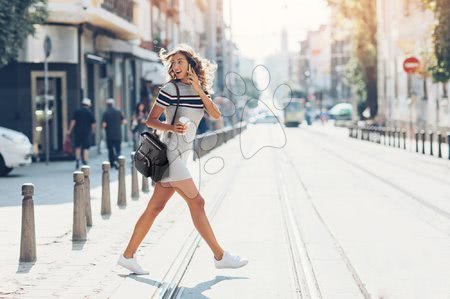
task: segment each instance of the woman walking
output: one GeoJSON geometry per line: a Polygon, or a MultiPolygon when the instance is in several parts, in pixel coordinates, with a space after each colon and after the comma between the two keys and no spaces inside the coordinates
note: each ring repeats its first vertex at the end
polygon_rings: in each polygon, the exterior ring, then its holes
{"type": "Polygon", "coordinates": [[[221,118],[221,113],[211,99],[210,95],[216,67],[207,60],[201,57],[188,46],[180,45],[168,54],[163,48],[160,52],[160,57],[168,71],[171,81],[161,89],[146,121],[147,126],[164,132],[162,141],[167,144],[167,156],[170,164],[169,169],[169,174],[155,184],[154,192],[146,209],[137,222],[129,244],[119,259],[118,264],[137,274],[149,274],[137,262],[135,254],[140,244],[151,227],[156,217],[163,209],[168,201],[175,192],[179,193],[187,203],[195,227],[213,252],[215,268],[238,268],[246,265],[248,260],[231,254],[222,249],[215,237],[204,209],[205,202],[198,190],[186,165],[197,127],[205,112],[213,119],[221,118]],[[173,83],[178,86],[180,97],[179,105],[174,125],[170,124],[175,112],[177,101],[177,90],[173,83]],[[160,123],[159,117],[165,110],[167,118],[167,123],[160,123]],[[189,119],[188,123],[179,119],[183,117],[189,119]],[[172,132],[169,138],[167,132],[172,132]]]}

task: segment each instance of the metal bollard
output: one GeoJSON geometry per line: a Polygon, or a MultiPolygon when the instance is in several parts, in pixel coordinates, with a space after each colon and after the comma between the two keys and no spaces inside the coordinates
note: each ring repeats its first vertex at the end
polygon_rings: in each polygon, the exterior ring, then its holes
{"type": "Polygon", "coordinates": [[[406,145],[407,133],[406,129],[403,129],[403,149],[407,150],[406,149],[406,145]]]}
{"type": "Polygon", "coordinates": [[[119,156],[118,159],[119,164],[118,177],[119,175],[118,182],[118,197],[117,204],[120,206],[126,206],[126,195],[125,174],[125,157],[123,156],[119,156]]]}
{"type": "Polygon", "coordinates": [[[110,163],[106,161],[102,163],[102,192],[101,211],[101,215],[109,215],[111,214],[110,193],[110,176],[109,178],[110,163]]]}
{"type": "Polygon", "coordinates": [[[447,137],[448,151],[448,158],[450,161],[450,132],[447,132],[447,137]]]}
{"type": "Polygon", "coordinates": [[[396,127],[392,128],[392,136],[393,140],[392,141],[392,146],[395,147],[396,147],[397,137],[396,128],[394,128],[396,127]]]}
{"type": "Polygon", "coordinates": [[[415,131],[415,139],[416,149],[416,153],[420,152],[419,151],[419,133],[417,129],[415,131]]]}
{"type": "Polygon", "coordinates": [[[90,167],[86,165],[85,165],[81,167],[81,171],[83,172],[84,176],[84,190],[85,194],[86,214],[86,225],[89,227],[93,226],[92,225],[92,211],[91,206],[90,185],[90,177],[89,179],[90,171],[90,167]]]}
{"type": "Polygon", "coordinates": [[[388,145],[391,146],[391,128],[387,128],[388,134],[388,145]]]}
{"type": "Polygon", "coordinates": [[[437,136],[438,140],[438,157],[441,158],[442,158],[442,151],[441,147],[442,139],[442,135],[440,131],[438,131],[437,134],[438,138],[437,136]]]}
{"type": "Polygon", "coordinates": [[[33,200],[34,190],[34,185],[30,183],[22,184],[22,193],[23,197],[22,204],[22,223],[21,232],[20,255],[19,262],[36,262],[36,243],[35,232],[34,209],[34,204],[33,200]]]}
{"type": "Polygon", "coordinates": [[[382,132],[383,140],[383,144],[386,145],[387,144],[386,139],[386,127],[383,127],[382,132]]]}
{"type": "Polygon", "coordinates": [[[143,175],[142,176],[142,192],[147,193],[149,192],[149,185],[148,178],[143,175]]]}
{"type": "Polygon", "coordinates": [[[393,146],[396,147],[398,147],[399,141],[399,136],[398,132],[399,130],[398,128],[394,128],[393,130],[394,140],[393,146]]]}
{"type": "Polygon", "coordinates": [[[422,154],[425,154],[425,131],[423,130],[421,130],[422,142],[422,154]]]}
{"type": "Polygon", "coordinates": [[[397,138],[398,142],[397,143],[397,147],[400,148],[401,146],[401,129],[399,128],[397,128],[397,138]]]}
{"type": "Polygon", "coordinates": [[[83,172],[79,171],[75,171],[73,174],[74,186],[74,203],[73,222],[72,241],[85,241],[87,232],[86,225],[86,219],[85,210],[86,212],[84,185],[84,176],[83,172]]]}
{"type": "Polygon", "coordinates": [[[430,155],[434,156],[433,155],[433,133],[434,135],[433,131],[430,131],[429,137],[430,139],[429,138],[430,144],[430,155]]]}
{"type": "Polygon", "coordinates": [[[398,139],[398,133],[397,135],[398,130],[397,128],[393,128],[393,133],[392,131],[393,137],[393,147],[397,147],[398,139]]]}
{"type": "Polygon", "coordinates": [[[131,155],[131,197],[134,199],[138,199],[139,197],[139,193],[138,178],[137,171],[135,167],[134,157],[135,153],[136,152],[132,152],[131,155]]]}

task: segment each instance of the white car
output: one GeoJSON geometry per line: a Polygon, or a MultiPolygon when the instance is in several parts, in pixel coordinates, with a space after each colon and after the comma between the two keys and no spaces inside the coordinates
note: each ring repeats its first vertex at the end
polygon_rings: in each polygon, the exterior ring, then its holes
{"type": "Polygon", "coordinates": [[[11,172],[13,168],[20,166],[27,165],[31,163],[33,148],[27,136],[20,132],[9,129],[0,126],[0,176],[5,176],[11,172]]]}

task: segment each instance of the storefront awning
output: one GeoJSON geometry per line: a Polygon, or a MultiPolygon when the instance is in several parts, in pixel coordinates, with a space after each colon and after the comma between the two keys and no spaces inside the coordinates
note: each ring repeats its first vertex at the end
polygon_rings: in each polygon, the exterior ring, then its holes
{"type": "Polygon", "coordinates": [[[167,78],[167,72],[165,68],[161,63],[157,62],[151,62],[145,61],[142,65],[142,78],[147,81],[151,81],[155,85],[161,85],[168,81],[167,78]]]}
{"type": "Polygon", "coordinates": [[[99,51],[121,53],[126,53],[148,61],[152,61],[156,62],[160,59],[156,53],[140,47],[132,42],[130,42],[118,39],[114,39],[103,35],[96,36],[96,50],[99,51]]]}

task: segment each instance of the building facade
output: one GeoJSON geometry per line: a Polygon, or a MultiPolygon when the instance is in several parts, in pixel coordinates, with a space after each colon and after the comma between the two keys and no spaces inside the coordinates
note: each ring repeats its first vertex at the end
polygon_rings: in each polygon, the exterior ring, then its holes
{"type": "Polygon", "coordinates": [[[415,0],[377,0],[378,77],[379,113],[380,122],[393,126],[399,126],[412,129],[416,127],[424,129],[445,130],[450,129],[450,113],[448,99],[445,93],[445,87],[448,91],[448,84],[434,83],[427,69],[430,65],[430,58],[433,52],[432,35],[435,18],[432,12],[424,8],[423,1],[415,0]],[[407,74],[403,68],[404,60],[410,57],[415,57],[420,61],[421,69],[416,74],[407,74]]]}
{"type": "Polygon", "coordinates": [[[331,95],[331,57],[332,43],[330,26],[326,25],[321,25],[317,30],[309,31],[305,39],[300,43],[301,47],[299,63],[300,67],[300,72],[302,79],[302,84],[310,99],[315,99],[317,106],[321,108],[329,108],[335,103],[331,95]]]}
{"type": "MultiPolygon", "coordinates": [[[[48,60],[49,91],[47,99],[49,110],[47,117],[49,119],[50,155],[53,160],[64,157],[62,146],[69,123],[74,111],[81,106],[81,100],[85,97],[91,98],[93,104],[92,108],[98,123],[105,108],[105,100],[111,97],[116,100],[116,105],[129,121],[137,103],[144,102],[149,108],[158,89],[167,79],[167,74],[159,60],[158,54],[161,48],[170,49],[182,42],[189,44],[203,55],[214,53],[210,59],[216,60],[216,53],[224,50],[216,45],[222,45],[222,40],[217,41],[217,27],[223,23],[222,13],[220,2],[214,6],[214,18],[210,17],[210,4],[203,0],[190,1],[185,0],[48,0],[49,17],[46,24],[37,27],[36,35],[27,37],[23,49],[19,50],[17,60],[0,69],[0,125],[23,132],[28,136],[34,145],[36,157],[42,157],[46,151],[45,140],[44,53],[43,45],[45,37],[49,36],[52,43],[52,50],[48,60]],[[208,32],[216,38],[215,45],[208,44],[208,32]],[[207,30],[207,23],[215,19],[214,26],[207,30]]],[[[98,125],[91,144],[101,145],[102,137],[102,127],[98,125]]],[[[124,125],[124,142],[131,138],[129,127],[124,125]]],[[[218,76],[223,79],[224,74],[218,76]]]]}

